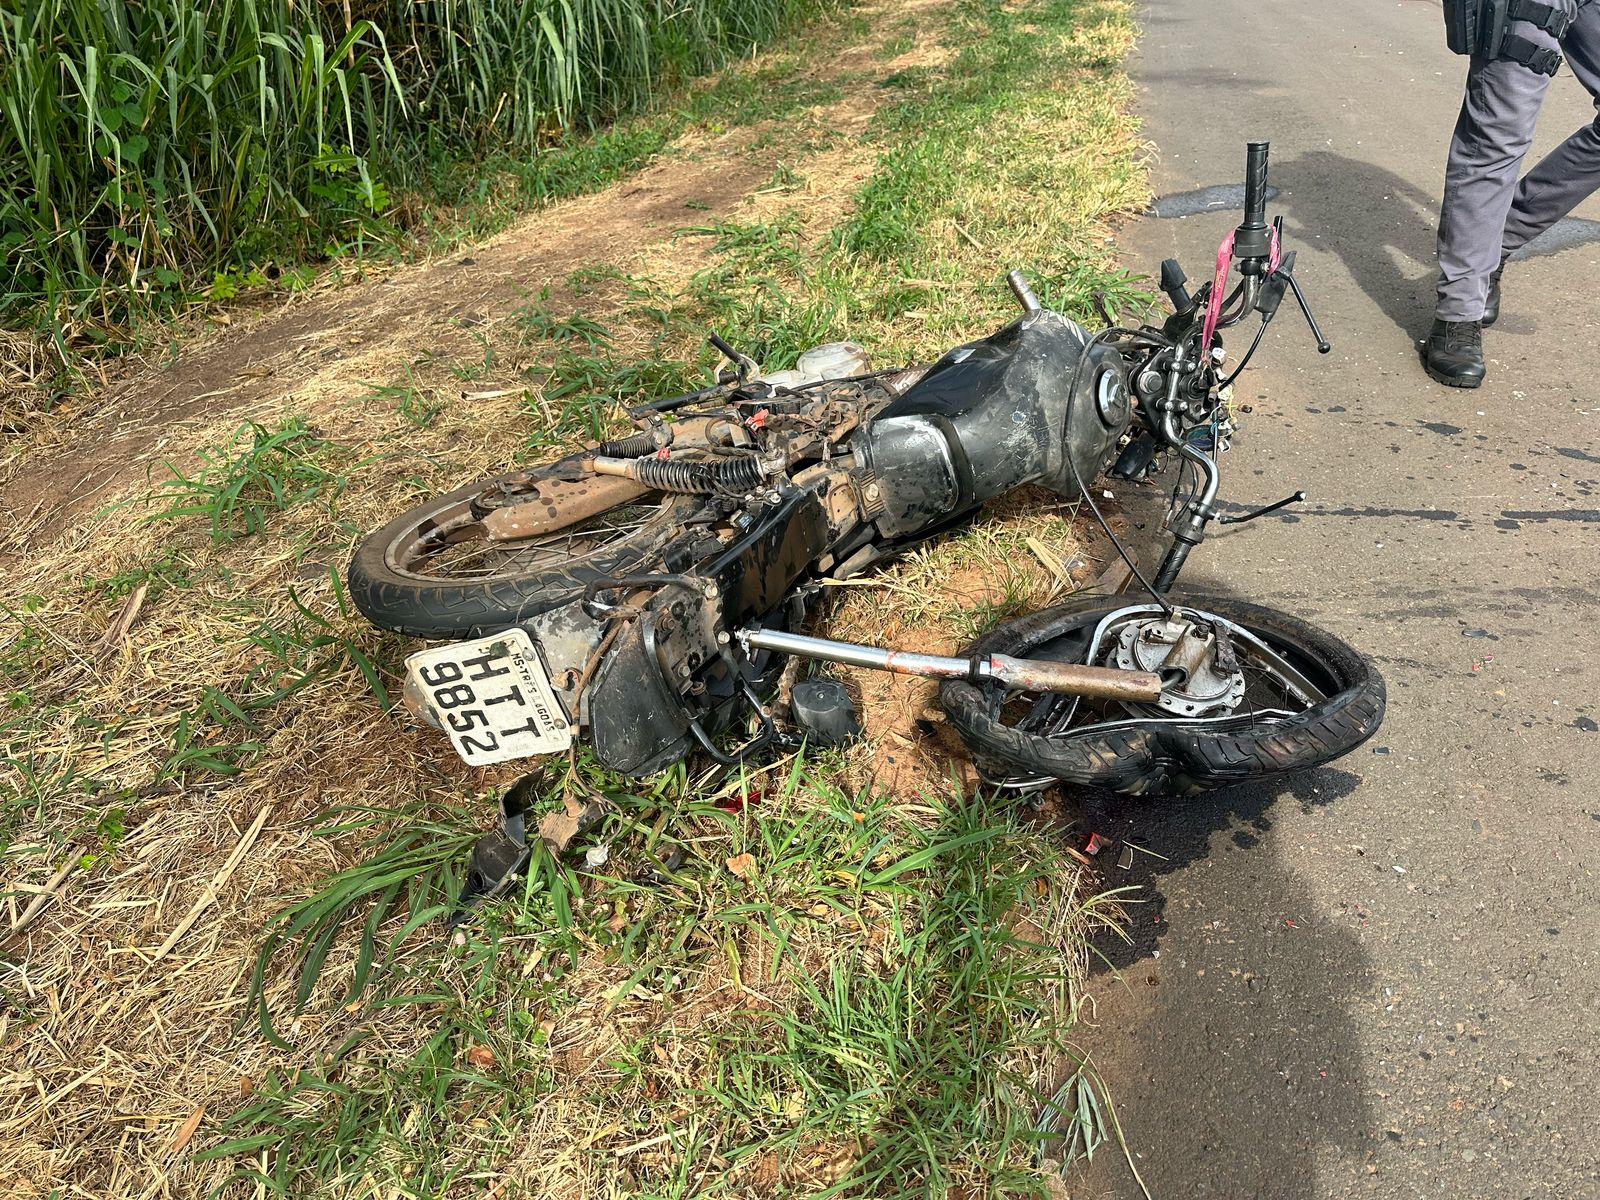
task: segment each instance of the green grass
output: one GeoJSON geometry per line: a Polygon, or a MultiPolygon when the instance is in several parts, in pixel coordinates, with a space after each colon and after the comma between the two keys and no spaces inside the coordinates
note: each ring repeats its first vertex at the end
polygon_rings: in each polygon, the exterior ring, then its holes
{"type": "Polygon", "coordinates": [[[269,428],[251,420],[241,424],[226,444],[199,452],[200,465],[192,475],[169,463],[171,477],[160,485],[150,503],[166,505],[145,518],[152,522],[205,517],[214,542],[264,532],[272,516],[316,499],[331,504],[347,481],[341,469],[354,469],[340,447],[322,438],[299,416],[269,428]]]}
{"type": "MultiPolygon", "coordinates": [[[[51,328],[60,354],[117,338],[131,316],[191,302],[210,284],[221,295],[265,264],[303,261],[391,243],[434,201],[481,195],[510,163],[524,200],[541,203],[615,177],[660,150],[674,127],[672,120],[604,129],[616,117],[648,107],[664,92],[739,58],[796,23],[834,8],[832,0],[684,0],[667,8],[648,0],[476,0],[446,4],[378,0],[347,26],[339,5],[296,5],[290,0],[106,0],[20,0],[0,16],[0,316],[27,315],[51,328]]],[[[776,98],[755,78],[734,77],[694,97],[691,106],[735,122],[806,93],[799,82],[776,98]]]]}
{"type": "MultiPolygon", "coordinates": [[[[335,1195],[365,1175],[404,1181],[411,1195],[438,1195],[492,1162],[515,1157],[514,1130],[554,1104],[606,1111],[611,1127],[555,1130],[523,1159],[525,1194],[537,1195],[548,1159],[578,1147],[571,1177],[601,1180],[599,1196],[748,1196],[743,1172],[762,1159],[791,1181],[784,1195],[943,1195],[959,1184],[990,1196],[1043,1194],[1034,1124],[1049,1099],[1051,1065],[1070,1052],[1073,960],[1058,943],[1060,926],[1083,915],[1049,843],[1018,824],[1011,807],[955,796],[934,806],[932,825],[908,824],[888,797],[840,792],[825,765],[795,761],[780,778],[697,795],[680,770],[639,794],[610,781],[611,818],[591,837],[611,853],[605,868],[591,872],[540,847],[519,896],[488,911],[465,939],[447,944],[427,922],[447,903],[465,844],[455,818],[419,823],[395,813],[359,816],[384,838],[381,849],[275,919],[254,978],[258,1017],[272,1036],[309,1003],[360,1014],[342,1047],[319,1068],[269,1082],[204,1156],[233,1161],[237,1180],[294,1196],[310,1178],[335,1195]],[[591,1029],[605,1066],[574,1081],[548,1067],[549,1032],[572,1021],[591,1029]],[[427,1011],[421,1044],[398,1056],[375,1047],[371,1023],[408,1009],[427,1011]],[[627,1180],[609,1178],[617,1149],[666,1135],[673,1151],[657,1166],[633,1162],[627,1180]],[[282,953],[293,956],[298,984],[266,1006],[266,964],[282,953]],[[846,1150],[847,1168],[824,1180],[806,1166],[817,1145],[846,1150]],[[359,947],[319,984],[330,946],[341,931],[359,947]],[[758,797],[735,814],[716,802],[746,792],[758,797]],[[602,999],[581,982],[599,970],[610,980],[602,999]],[[688,852],[679,867],[663,869],[670,840],[688,852]],[[755,864],[743,879],[725,865],[744,854],[755,864]],[[730,979],[738,993],[703,1010],[730,979]],[[251,1158],[271,1150],[267,1172],[251,1158]],[[685,1026],[675,1014],[703,1014],[685,1026]]],[[[557,806],[563,785],[554,778],[543,806],[557,806]]]]}

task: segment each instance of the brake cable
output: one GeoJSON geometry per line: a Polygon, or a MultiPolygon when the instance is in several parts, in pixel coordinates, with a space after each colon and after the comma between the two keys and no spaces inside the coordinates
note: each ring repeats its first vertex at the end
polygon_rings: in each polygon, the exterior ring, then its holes
{"type": "MultiPolygon", "coordinates": [[[[1170,619],[1175,611],[1172,605],[1153,587],[1111,529],[1082,478],[1072,454],[1068,452],[1065,456],[1075,483],[1095,518],[1124,562],[1141,585],[1170,619]]],[[[1082,377],[1085,363],[1089,360],[1096,345],[1110,345],[1114,336],[1140,336],[1139,332],[1115,326],[1101,330],[1088,340],[1075,366],[1070,382],[1063,429],[1063,444],[1070,447],[1074,402],[1082,377]]]]}

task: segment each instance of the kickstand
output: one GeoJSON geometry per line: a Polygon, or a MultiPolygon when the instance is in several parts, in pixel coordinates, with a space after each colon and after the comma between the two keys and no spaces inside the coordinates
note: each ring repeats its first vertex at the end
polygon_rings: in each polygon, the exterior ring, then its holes
{"type": "Polygon", "coordinates": [[[470,918],[479,905],[502,895],[515,883],[528,864],[530,853],[526,832],[526,807],[534,776],[525,776],[503,794],[499,802],[501,822],[499,827],[479,838],[472,848],[464,884],[448,922],[449,928],[454,928],[470,918]]]}

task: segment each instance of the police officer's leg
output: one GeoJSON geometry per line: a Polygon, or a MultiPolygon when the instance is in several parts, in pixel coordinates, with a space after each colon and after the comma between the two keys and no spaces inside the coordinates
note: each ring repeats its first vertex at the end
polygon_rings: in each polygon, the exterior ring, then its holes
{"type": "MultiPolygon", "coordinates": [[[[1438,241],[1440,270],[1436,316],[1425,350],[1424,365],[1430,377],[1451,387],[1477,388],[1486,376],[1481,333],[1491,276],[1499,266],[1502,240],[1520,166],[1530,143],[1550,77],[1510,58],[1473,59],[1464,99],[1451,146],[1438,241]]],[[[1510,27],[1530,51],[1554,47],[1553,37],[1521,20],[1510,27]]]]}
{"type": "MultiPolygon", "coordinates": [[[[1501,247],[1503,256],[1514,252],[1555,223],[1600,188],[1600,111],[1594,123],[1585,125],[1544,158],[1519,183],[1508,219],[1501,247]]],[[[1600,1],[1581,0],[1574,20],[1560,46],[1575,77],[1593,96],[1600,110],[1600,1]]]]}
{"type": "MultiPolygon", "coordinates": [[[[1530,143],[1549,78],[1509,59],[1486,61],[1474,58],[1470,66],[1465,96],[1450,148],[1438,241],[1439,265],[1437,319],[1453,323],[1481,320],[1490,276],[1499,264],[1504,230],[1516,188],[1518,171],[1530,143]]],[[[1519,22],[1519,28],[1554,44],[1547,36],[1519,22]]]]}

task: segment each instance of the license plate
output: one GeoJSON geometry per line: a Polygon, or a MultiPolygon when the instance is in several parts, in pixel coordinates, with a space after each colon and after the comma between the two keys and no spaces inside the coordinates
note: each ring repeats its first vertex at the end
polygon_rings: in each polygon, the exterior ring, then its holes
{"type": "Polygon", "coordinates": [[[415,653],[407,657],[408,676],[464,761],[479,767],[535,755],[566,751],[573,741],[573,731],[550,683],[531,636],[525,630],[513,629],[490,636],[415,653]]]}

